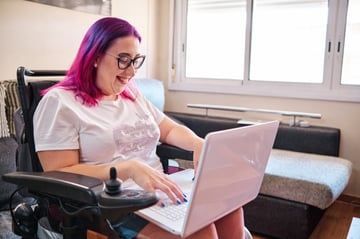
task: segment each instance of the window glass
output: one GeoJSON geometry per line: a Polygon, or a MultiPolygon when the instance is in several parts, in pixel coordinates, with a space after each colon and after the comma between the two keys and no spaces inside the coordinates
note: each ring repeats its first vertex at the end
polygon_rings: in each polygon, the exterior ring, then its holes
{"type": "Polygon", "coordinates": [[[360,72],[359,68],[360,64],[360,13],[359,15],[360,9],[360,2],[355,0],[349,2],[346,29],[344,47],[344,51],[343,64],[342,71],[341,84],[346,85],[360,85],[360,72]]]}
{"type": "Polygon", "coordinates": [[[290,82],[311,83],[321,83],[323,79],[324,61],[328,12],[328,5],[327,0],[299,1],[277,1],[255,0],[254,3],[252,28],[251,47],[250,80],[290,82]]]}
{"type": "Polygon", "coordinates": [[[239,1],[232,0],[228,1],[218,1],[210,0],[206,1],[200,0],[188,0],[186,47],[186,77],[190,78],[225,79],[243,79],[244,62],[246,14],[245,0],[239,1]]]}

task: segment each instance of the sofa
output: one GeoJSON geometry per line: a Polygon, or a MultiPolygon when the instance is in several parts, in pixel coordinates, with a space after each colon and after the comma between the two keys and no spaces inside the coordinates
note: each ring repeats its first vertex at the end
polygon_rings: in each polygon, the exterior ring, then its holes
{"type": "MultiPolygon", "coordinates": [[[[352,165],[350,161],[339,157],[340,135],[340,130],[336,128],[316,126],[304,127],[290,126],[286,124],[280,124],[266,170],[260,192],[257,198],[244,206],[245,224],[250,231],[273,238],[294,239],[305,239],[309,237],[321,218],[326,209],[336,200],[343,191],[348,183],[351,175],[352,165]]],[[[242,123],[236,119],[203,115],[172,112],[165,112],[170,116],[187,126],[203,138],[208,132],[247,125],[242,123]]],[[[161,152],[162,155],[168,152],[161,152]]],[[[187,157],[192,157],[189,153],[187,157]]]]}
{"type": "MultiPolygon", "coordinates": [[[[325,210],[335,201],[345,188],[351,175],[352,166],[350,161],[339,157],[340,135],[340,130],[335,128],[315,126],[305,127],[292,127],[286,124],[280,124],[259,195],[256,199],[244,206],[245,218],[245,225],[253,232],[275,238],[307,239],[318,223],[325,210]]],[[[6,88],[5,100],[0,102],[4,102],[1,106],[5,109],[8,128],[8,134],[4,134],[0,139],[0,151],[1,159],[0,164],[1,174],[16,170],[16,153],[15,128],[13,124],[13,114],[18,105],[17,97],[16,82],[6,81],[8,82],[0,82],[0,87],[6,88]]],[[[239,123],[237,119],[222,117],[164,111],[168,116],[192,129],[195,133],[202,137],[212,131],[244,126],[248,124],[239,123]]],[[[137,79],[136,82],[141,92],[161,110],[164,110],[165,99],[164,94],[164,87],[161,81],[150,79],[137,79]]],[[[157,149],[158,156],[169,155],[167,151],[171,151],[174,158],[191,159],[192,153],[186,151],[178,150],[174,155],[174,147],[163,145],[157,149]]],[[[8,209],[8,198],[15,186],[2,182],[0,177],[0,187],[1,193],[0,208],[8,209]]],[[[0,235],[11,234],[11,228],[0,229],[0,235]]],[[[0,219],[9,219],[7,210],[0,212],[0,219]]],[[[169,161],[163,160],[164,166],[169,161]]],[[[5,221],[0,223],[5,226],[5,221]]]]}
{"type": "MultiPolygon", "coordinates": [[[[16,170],[16,153],[17,143],[15,139],[15,128],[13,122],[13,116],[15,111],[19,104],[17,93],[17,85],[15,81],[2,81],[0,84],[0,175],[9,172],[16,170]]],[[[0,177],[0,210],[4,209],[8,204],[8,199],[7,195],[15,189],[15,185],[10,184],[2,182],[0,177]]]]}
{"type": "MultiPolygon", "coordinates": [[[[11,217],[8,210],[9,206],[9,198],[12,192],[16,189],[16,185],[4,182],[1,179],[1,175],[10,172],[16,171],[16,159],[17,143],[15,139],[15,128],[13,122],[13,115],[19,104],[17,93],[17,85],[15,81],[2,81],[0,84],[0,151],[0,238],[12,239],[19,238],[11,230],[11,217]]],[[[18,196],[15,200],[19,201],[21,200],[18,196]]]]}

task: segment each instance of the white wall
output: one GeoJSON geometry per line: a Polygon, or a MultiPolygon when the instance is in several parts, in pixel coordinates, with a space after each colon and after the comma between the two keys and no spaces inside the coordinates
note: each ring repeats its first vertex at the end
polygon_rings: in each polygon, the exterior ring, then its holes
{"type": "MultiPolygon", "coordinates": [[[[21,0],[0,0],[0,34],[1,38],[0,51],[0,80],[15,79],[16,68],[21,65],[34,69],[67,69],[71,63],[82,38],[85,32],[92,23],[101,16],[83,13],[21,0]]],[[[243,107],[272,109],[319,113],[323,115],[321,120],[309,120],[313,124],[341,128],[341,146],[340,151],[341,157],[347,158],[353,162],[353,173],[351,182],[344,193],[360,197],[360,128],[358,124],[360,120],[360,104],[330,101],[316,101],[270,97],[259,97],[240,95],[228,95],[167,91],[165,108],[169,111],[204,113],[200,110],[193,110],[186,108],[186,103],[197,103],[218,104],[243,107]]],[[[170,59],[169,40],[171,36],[168,29],[172,26],[169,17],[169,5],[171,1],[165,0],[113,0],[112,15],[126,19],[135,25],[140,32],[143,38],[141,49],[147,56],[146,65],[139,75],[161,79],[167,85],[169,67],[171,63],[170,59]]],[[[273,115],[263,115],[239,114],[214,111],[210,114],[242,118],[252,118],[277,119],[288,122],[290,118],[273,115]]]]}
{"type": "Polygon", "coordinates": [[[64,9],[22,0],[2,0],[0,3],[0,33],[1,37],[0,52],[0,65],[1,67],[0,80],[15,79],[17,67],[21,65],[33,69],[67,69],[71,64],[81,40],[86,31],[92,22],[96,20],[99,16],[80,12],[76,12],[64,9]]]}
{"type": "MultiPolygon", "coordinates": [[[[22,0],[0,0],[0,33],[1,37],[0,52],[0,63],[1,69],[0,76],[0,80],[15,79],[16,75],[16,70],[18,66],[24,66],[30,69],[68,69],[74,58],[78,48],[85,33],[92,23],[103,16],[76,11],[66,9],[22,0]]],[[[112,11],[114,16],[119,16],[135,25],[142,36],[143,42],[140,49],[147,55],[148,46],[151,42],[148,37],[149,22],[147,19],[149,16],[148,0],[113,0],[112,11]],[[142,6],[137,8],[135,14],[133,6],[142,6]]],[[[151,65],[146,61],[143,68],[138,73],[139,76],[145,76],[151,65]]]]}

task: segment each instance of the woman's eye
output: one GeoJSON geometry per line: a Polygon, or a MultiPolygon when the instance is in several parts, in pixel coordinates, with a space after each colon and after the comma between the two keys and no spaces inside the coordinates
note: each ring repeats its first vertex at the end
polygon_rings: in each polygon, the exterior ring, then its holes
{"type": "Polygon", "coordinates": [[[127,57],[119,57],[119,61],[121,64],[125,64],[129,63],[129,62],[131,59],[127,57]]]}

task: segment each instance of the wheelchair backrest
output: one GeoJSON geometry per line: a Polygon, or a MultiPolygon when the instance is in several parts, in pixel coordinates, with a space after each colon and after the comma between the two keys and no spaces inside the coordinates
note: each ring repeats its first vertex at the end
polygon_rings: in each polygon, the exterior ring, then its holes
{"type": "Polygon", "coordinates": [[[22,141],[19,147],[18,152],[25,152],[20,155],[17,159],[19,165],[28,165],[32,166],[25,171],[43,172],[43,170],[35,150],[34,138],[33,129],[33,116],[37,106],[42,97],[41,91],[57,83],[59,81],[51,78],[54,77],[58,77],[65,76],[66,71],[62,71],[40,70],[36,71],[28,70],[24,67],[19,67],[17,70],[17,79],[20,102],[24,124],[24,136],[22,141]],[[33,81],[29,81],[28,78],[31,78],[34,77],[33,81]],[[27,162],[31,160],[31,163],[27,162]]]}

